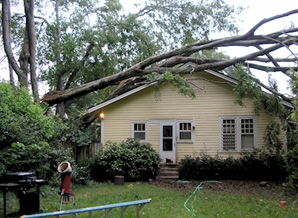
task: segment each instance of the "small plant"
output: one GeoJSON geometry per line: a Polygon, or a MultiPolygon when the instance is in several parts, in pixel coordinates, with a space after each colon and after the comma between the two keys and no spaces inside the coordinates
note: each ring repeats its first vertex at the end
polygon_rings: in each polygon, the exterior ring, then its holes
{"type": "Polygon", "coordinates": [[[94,180],[99,181],[104,181],[113,179],[115,175],[123,175],[126,181],[135,181],[140,180],[144,181],[146,180],[155,178],[159,169],[160,158],[156,151],[152,148],[150,144],[146,143],[140,143],[139,141],[132,139],[127,139],[129,140],[119,143],[110,143],[106,144],[104,149],[99,152],[91,165],[91,176],[94,180]]]}

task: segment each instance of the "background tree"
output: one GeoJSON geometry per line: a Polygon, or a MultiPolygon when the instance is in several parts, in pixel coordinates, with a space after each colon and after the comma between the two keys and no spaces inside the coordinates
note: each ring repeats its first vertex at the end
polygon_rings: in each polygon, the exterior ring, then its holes
{"type": "MultiPolygon", "coordinates": [[[[255,32],[263,25],[272,21],[298,13],[297,9],[292,11],[262,20],[252,28],[244,35],[221,38],[214,40],[202,40],[158,55],[152,56],[124,70],[110,76],[84,84],[80,86],[58,93],[51,93],[43,98],[45,102],[52,104],[65,101],[85,95],[96,90],[102,89],[114,84],[118,83],[122,80],[134,77],[141,77],[154,72],[159,73],[169,72],[176,73],[184,73],[209,69],[218,70],[222,70],[235,65],[241,63],[251,69],[256,69],[268,72],[275,72],[280,71],[289,77],[297,71],[297,55],[290,49],[297,46],[297,28],[293,27],[279,31],[274,32],[264,35],[255,35],[255,32]],[[229,46],[237,46],[254,47],[258,50],[246,55],[237,57],[230,59],[212,59],[198,58],[198,54],[207,50],[229,46]],[[285,58],[274,58],[271,53],[285,47],[289,50],[290,55],[285,58]],[[193,62],[195,66],[182,70],[176,67],[189,62],[193,62]],[[281,65],[282,62],[293,63],[288,66],[281,65]],[[272,66],[261,64],[268,61],[272,66]]],[[[284,100],[291,101],[291,98],[278,93],[275,89],[270,87],[251,77],[257,83],[263,88],[276,95],[284,100]]]]}
{"type": "Polygon", "coordinates": [[[0,83],[0,117],[1,115],[0,124],[0,150],[10,146],[13,143],[19,142],[28,145],[41,143],[45,142],[51,144],[61,146],[62,142],[60,140],[66,127],[59,118],[46,116],[44,109],[32,102],[32,98],[24,88],[17,88],[13,89],[10,84],[0,83]]]}
{"type": "MultiPolygon", "coordinates": [[[[137,13],[126,13],[118,0],[106,0],[103,4],[95,0],[73,1],[62,1],[58,0],[52,1],[43,0],[35,3],[37,14],[35,18],[35,27],[37,31],[37,61],[40,79],[48,83],[51,90],[60,92],[83,85],[88,82],[100,79],[125,69],[149,57],[172,48],[176,48],[199,39],[207,39],[212,32],[221,31],[236,31],[234,16],[241,10],[228,6],[223,0],[211,1],[202,1],[195,4],[191,1],[173,0],[148,0],[143,7],[139,7],[137,13]]],[[[99,99],[103,99],[105,92],[95,92],[87,99],[81,99],[61,101],[57,106],[57,111],[62,117],[69,107],[70,108],[86,106],[83,102],[91,104],[99,99]]],[[[21,42],[16,50],[21,51],[20,61],[25,68],[29,66],[28,57],[27,38],[22,35],[16,35],[21,42]]],[[[13,14],[12,19],[22,25],[25,17],[21,14],[13,14]]],[[[3,4],[5,10],[10,5],[3,4]]],[[[11,33],[17,33],[13,29],[11,33]]]]}
{"type": "Polygon", "coordinates": [[[30,76],[32,91],[36,102],[39,102],[39,97],[37,81],[36,76],[36,39],[35,33],[34,14],[34,0],[24,0],[25,18],[26,18],[24,34],[24,38],[22,50],[19,61],[19,64],[17,63],[11,47],[11,21],[10,0],[4,0],[2,3],[2,20],[3,40],[5,52],[9,61],[9,65],[16,73],[20,82],[20,85],[28,89],[29,87],[28,75],[30,72],[30,76]]]}

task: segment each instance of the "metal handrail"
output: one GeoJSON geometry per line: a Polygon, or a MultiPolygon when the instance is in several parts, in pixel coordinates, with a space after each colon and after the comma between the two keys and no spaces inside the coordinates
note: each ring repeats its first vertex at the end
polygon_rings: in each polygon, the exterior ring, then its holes
{"type": "Polygon", "coordinates": [[[89,213],[89,217],[91,217],[92,210],[93,211],[105,210],[105,217],[107,218],[108,216],[109,211],[115,208],[121,208],[121,216],[119,217],[124,217],[124,212],[127,206],[136,206],[137,210],[137,218],[139,218],[139,212],[142,207],[146,204],[151,202],[151,199],[146,199],[144,200],[133,201],[120,203],[107,205],[93,207],[78,209],[69,210],[65,211],[58,211],[54,212],[37,214],[29,215],[24,215],[20,217],[23,218],[32,218],[51,217],[55,216],[58,217],[64,215],[72,215],[74,216],[79,213],[83,213],[87,212],[89,213]]]}

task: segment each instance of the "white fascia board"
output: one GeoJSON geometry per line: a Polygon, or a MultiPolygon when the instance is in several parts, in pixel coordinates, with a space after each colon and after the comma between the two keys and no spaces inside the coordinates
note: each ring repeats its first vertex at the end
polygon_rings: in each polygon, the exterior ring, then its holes
{"type": "Polygon", "coordinates": [[[234,84],[237,84],[238,83],[237,80],[234,79],[230,77],[225,75],[222,73],[217,72],[212,70],[205,70],[205,72],[206,72],[213,75],[225,80],[234,84]]]}
{"type": "Polygon", "coordinates": [[[155,83],[146,84],[131,90],[116,97],[102,103],[93,107],[90,108],[86,111],[89,113],[91,113],[103,108],[104,107],[109,105],[124,98],[129,96],[142,90],[146,88],[155,84],[157,82],[153,82],[155,83]]]}

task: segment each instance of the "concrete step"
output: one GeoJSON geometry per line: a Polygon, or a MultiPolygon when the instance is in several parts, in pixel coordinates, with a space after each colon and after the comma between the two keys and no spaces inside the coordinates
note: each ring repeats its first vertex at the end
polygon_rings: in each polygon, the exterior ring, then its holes
{"type": "Polygon", "coordinates": [[[160,172],[158,174],[156,179],[159,180],[166,180],[175,179],[179,179],[179,169],[178,165],[161,165],[160,170],[160,172]]]}
{"type": "Polygon", "coordinates": [[[169,175],[171,176],[158,176],[157,175],[156,180],[178,180],[179,179],[179,175],[175,176],[169,175]]]}

